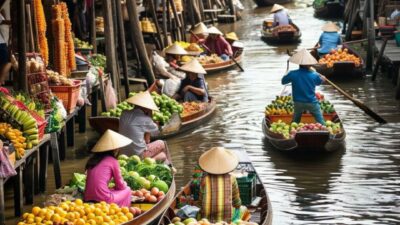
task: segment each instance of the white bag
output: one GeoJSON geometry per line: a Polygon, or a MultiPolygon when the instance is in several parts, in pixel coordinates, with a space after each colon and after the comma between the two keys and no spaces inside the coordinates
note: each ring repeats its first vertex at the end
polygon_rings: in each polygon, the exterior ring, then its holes
{"type": "Polygon", "coordinates": [[[117,97],[114,88],[113,88],[111,80],[107,80],[109,81],[105,84],[104,92],[105,98],[105,103],[107,111],[111,109],[112,109],[116,108],[117,104],[117,97]]]}

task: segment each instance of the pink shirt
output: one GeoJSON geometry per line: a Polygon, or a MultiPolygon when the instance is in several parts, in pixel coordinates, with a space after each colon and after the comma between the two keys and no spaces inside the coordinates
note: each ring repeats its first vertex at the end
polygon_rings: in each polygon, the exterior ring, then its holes
{"type": "Polygon", "coordinates": [[[231,46],[225,39],[224,37],[220,36],[215,39],[213,39],[210,37],[207,38],[205,42],[205,44],[210,50],[212,55],[213,52],[219,56],[223,54],[230,55],[232,55],[233,54],[231,46]]]}
{"type": "Polygon", "coordinates": [[[95,201],[97,202],[104,201],[108,203],[116,203],[121,207],[126,206],[130,206],[131,200],[131,190],[126,184],[122,177],[117,159],[110,156],[106,156],[97,166],[87,171],[87,175],[85,191],[84,196],[86,201],[95,201]],[[108,184],[113,177],[114,179],[115,187],[112,189],[108,188],[108,184]]]}

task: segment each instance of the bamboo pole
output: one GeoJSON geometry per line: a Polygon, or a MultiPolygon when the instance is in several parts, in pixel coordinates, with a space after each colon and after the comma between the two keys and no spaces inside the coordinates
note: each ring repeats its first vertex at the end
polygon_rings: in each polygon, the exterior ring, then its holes
{"type": "Polygon", "coordinates": [[[167,46],[165,46],[162,38],[161,33],[160,24],[159,26],[156,10],[154,3],[154,0],[149,0],[150,5],[149,5],[153,20],[155,24],[156,29],[156,33],[158,40],[160,47],[159,45],[159,50],[160,50],[167,46]]]}
{"type": "Polygon", "coordinates": [[[18,35],[19,33],[18,42],[18,75],[20,79],[18,79],[18,88],[24,92],[28,92],[28,87],[27,83],[26,70],[26,32],[25,19],[26,21],[25,14],[25,0],[18,0],[17,4],[18,16],[18,35]]]}
{"type": "Polygon", "coordinates": [[[92,6],[90,9],[90,22],[91,26],[90,29],[90,41],[93,47],[93,52],[96,53],[97,53],[97,49],[96,32],[96,22],[95,17],[96,19],[95,6],[95,1],[93,1],[92,6]]]}
{"type": "Polygon", "coordinates": [[[168,46],[168,37],[167,32],[168,34],[167,25],[167,12],[168,8],[167,7],[166,0],[162,0],[162,21],[164,40],[164,45],[167,46],[168,46]]]}
{"type": "Polygon", "coordinates": [[[174,18],[175,29],[174,30],[176,38],[176,40],[180,40],[181,42],[182,38],[180,34],[180,29],[182,25],[178,16],[176,8],[175,3],[173,0],[169,0],[170,2],[171,7],[173,12],[174,18]]]}
{"type": "Polygon", "coordinates": [[[125,83],[124,85],[125,93],[125,98],[129,98],[128,97],[130,91],[129,89],[128,70],[127,53],[126,49],[126,45],[125,34],[123,18],[121,5],[121,1],[116,1],[116,7],[117,21],[118,27],[119,33],[118,31],[119,47],[119,51],[122,63],[123,74],[125,83]]]}

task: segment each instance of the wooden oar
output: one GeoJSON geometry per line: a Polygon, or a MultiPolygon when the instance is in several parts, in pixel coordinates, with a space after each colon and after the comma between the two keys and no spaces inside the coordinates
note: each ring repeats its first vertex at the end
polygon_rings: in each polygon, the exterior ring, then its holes
{"type": "MultiPolygon", "coordinates": [[[[238,67],[243,73],[244,71],[244,70],[240,65],[234,58],[235,57],[230,57],[230,58],[238,67]]],[[[211,51],[207,46],[200,42],[197,42],[203,47],[207,50],[207,51],[211,53],[211,51]]],[[[191,34],[195,37],[197,41],[201,40],[200,39],[197,35],[192,32],[194,31],[190,31],[191,34]]]]}

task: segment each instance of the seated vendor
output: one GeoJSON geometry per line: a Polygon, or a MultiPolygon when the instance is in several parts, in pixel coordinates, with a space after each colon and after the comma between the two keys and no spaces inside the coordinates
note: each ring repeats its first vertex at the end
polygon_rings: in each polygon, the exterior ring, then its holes
{"type": "Polygon", "coordinates": [[[194,43],[203,44],[205,41],[208,34],[208,30],[206,26],[203,22],[201,22],[197,24],[191,29],[190,42],[190,43],[194,43]]]}
{"type": "Polygon", "coordinates": [[[241,206],[241,202],[238,184],[235,176],[229,173],[235,170],[239,163],[238,157],[233,152],[222,147],[214,147],[201,155],[199,159],[199,165],[202,171],[204,171],[200,179],[200,189],[198,205],[200,209],[200,217],[205,218],[214,223],[215,222],[224,221],[228,223],[241,219],[246,221],[246,218],[237,218],[237,215],[245,215],[248,213],[242,213],[247,211],[245,207],[241,206]]]}
{"type": "Polygon", "coordinates": [[[197,59],[193,59],[193,60],[180,67],[180,71],[181,70],[187,73],[186,79],[182,80],[181,85],[178,92],[174,97],[175,99],[180,100],[187,102],[195,101],[206,102],[208,101],[208,95],[203,74],[207,73],[197,59]]]}
{"type": "Polygon", "coordinates": [[[150,137],[158,134],[159,130],[157,125],[152,119],[152,111],[159,111],[159,110],[153,99],[148,91],[145,91],[137,94],[125,101],[135,106],[133,110],[125,111],[121,114],[119,125],[119,132],[132,140],[131,144],[123,148],[121,152],[127,155],[138,155],[142,158],[149,157],[153,158],[157,160],[166,161],[166,156],[165,151],[166,147],[164,141],[160,140],[150,142],[150,137]]]}
{"type": "Polygon", "coordinates": [[[234,43],[239,41],[239,39],[235,32],[230,32],[225,35],[225,38],[231,46],[233,54],[234,56],[235,54],[239,49],[234,43]]]}
{"type": "Polygon", "coordinates": [[[273,26],[282,26],[289,25],[290,23],[290,19],[288,14],[285,10],[285,6],[284,8],[283,6],[278,4],[274,4],[270,12],[270,13],[274,13],[274,19],[273,26]]]}
{"type": "Polygon", "coordinates": [[[321,57],[328,53],[332,50],[337,48],[340,43],[341,45],[341,38],[339,32],[338,34],[339,28],[332,22],[327,22],[322,28],[323,32],[320,37],[318,42],[319,46],[318,51],[319,57],[321,57]]]}
{"type": "Polygon", "coordinates": [[[117,158],[120,148],[124,147],[133,142],[130,139],[111,130],[107,130],[92,149],[93,154],[89,159],[85,167],[87,175],[84,197],[85,201],[92,201],[97,202],[104,201],[108,203],[114,203],[122,207],[129,207],[131,204],[131,190],[121,176],[121,172],[117,158]],[[113,178],[115,184],[115,188],[109,188],[108,185],[113,178]]]}
{"type": "Polygon", "coordinates": [[[207,47],[209,51],[208,54],[216,54],[219,56],[224,60],[228,60],[233,54],[233,52],[231,46],[227,40],[222,36],[222,32],[217,29],[217,28],[213,26],[208,29],[209,36],[207,38],[205,42],[205,46],[207,47]]]}

